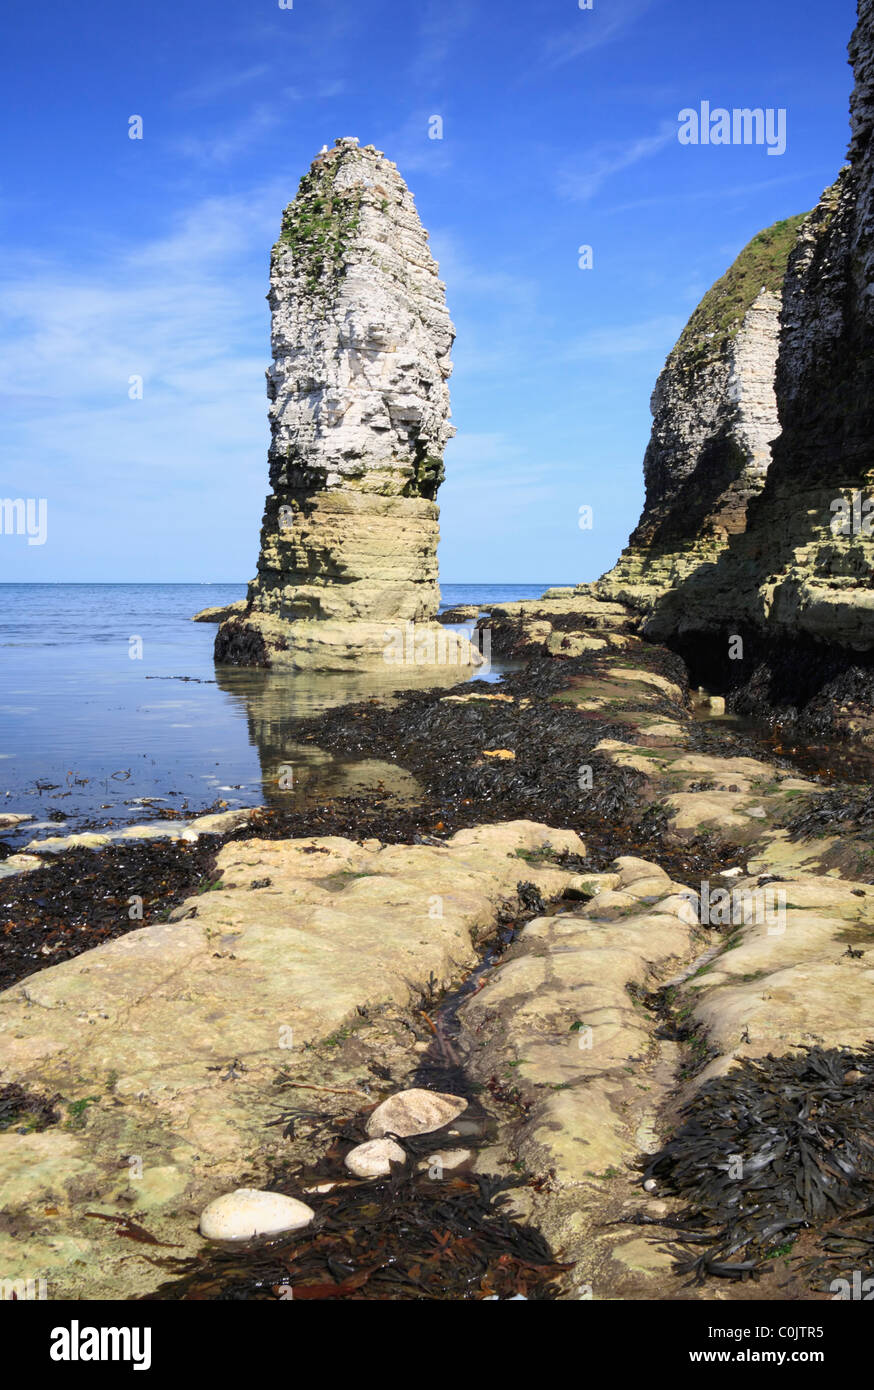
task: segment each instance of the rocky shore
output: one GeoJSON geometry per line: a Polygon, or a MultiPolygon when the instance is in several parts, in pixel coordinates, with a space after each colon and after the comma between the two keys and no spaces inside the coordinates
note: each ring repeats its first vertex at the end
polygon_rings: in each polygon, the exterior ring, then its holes
{"type": "MultiPolygon", "coordinates": [[[[56,1297],[138,1296],[211,1267],[199,1216],[211,1200],[240,1187],[277,1190],[311,1207],[315,1231],[333,1229],[354,1182],[381,1192],[394,1178],[343,1176],[344,1156],[368,1139],[367,1120],[376,1105],[411,1086],[460,1095],[475,1110],[457,1134],[445,1123],[417,1141],[391,1136],[415,1185],[512,1181],[503,1198],[517,1230],[543,1240],[555,1267],[546,1284],[516,1282],[534,1298],[712,1298],[707,1274],[695,1293],[676,1274],[683,1243],[671,1224],[688,1205],[663,1181],[647,1192],[641,1174],[680,1125],[680,1106],[748,1059],[865,1047],[874,980],[869,959],[874,921],[871,821],[835,779],[809,777],[732,725],[699,717],[677,657],[617,627],[636,615],[590,600],[583,632],[594,645],[575,656],[538,656],[498,688],[477,683],[341,708],[300,726],[301,741],[399,759],[423,789],[419,804],[402,809],[340,800],[323,809],[345,833],[293,826],[268,812],[204,838],[211,857],[191,867],[197,883],[151,903],[113,939],[43,969],[31,969],[0,997],[4,1092],[18,1087],[0,1131],[0,1189],[5,1214],[0,1253],[11,1278],[40,1267],[56,1297]],[[458,1174],[417,1164],[464,1149],[458,1174]],[[835,806],[816,823],[825,797],[855,814],[837,824],[835,806]],[[438,1012],[451,999],[451,1032],[438,1012]]],[[[117,852],[68,848],[37,872],[47,901],[69,855],[117,852]]],[[[751,1264],[767,1297],[779,1297],[767,1240],[751,1264]]],[[[828,1296],[793,1266],[790,1250],[779,1265],[798,1297],[828,1296]]],[[[811,1258],[818,1228],[812,1219],[797,1261],[811,1258]]],[[[0,919],[18,881],[9,875],[0,886],[0,919]]],[[[280,1238],[286,1256],[305,1237],[302,1230],[280,1238]]],[[[370,1296],[403,1296],[376,1283],[370,1296]]]]}

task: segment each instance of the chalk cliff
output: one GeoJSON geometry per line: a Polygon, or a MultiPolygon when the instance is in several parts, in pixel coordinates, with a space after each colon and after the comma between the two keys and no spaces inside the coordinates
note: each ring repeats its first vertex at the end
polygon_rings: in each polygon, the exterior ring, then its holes
{"type": "Polygon", "coordinates": [[[760,495],[749,504],[746,532],[733,537],[715,565],[698,570],[656,606],[647,623],[646,634],[680,648],[703,680],[733,691],[737,709],[785,711],[818,728],[837,727],[874,737],[874,595],[874,551],[869,504],[874,496],[874,245],[874,0],[860,0],[858,25],[849,47],[856,80],[851,100],[851,138],[847,166],[803,226],[789,261],[784,288],[776,387],[780,433],[772,446],[773,460],[760,495]],[[743,638],[743,656],[729,654],[729,638],[743,638]]]}
{"type": "MultiPolygon", "coordinates": [[[[269,480],[257,570],[243,612],[221,624],[214,652],[219,663],[343,670],[381,661],[385,651],[403,645],[425,664],[446,647],[446,633],[432,625],[439,599],[437,572],[438,510],[434,499],[443,476],[443,451],[451,434],[448,383],[453,332],[438,271],[412,197],[395,166],[373,147],[346,137],[318,155],[285,213],[271,260],[270,290],[273,360],[267,374],[270,425],[269,480]]],[[[470,646],[460,644],[455,655],[470,662],[470,646]]]]}
{"type": "Polygon", "coordinates": [[[848,164],[811,213],[782,222],[756,236],[698,307],[666,363],[653,396],[653,432],[644,463],[646,498],[641,519],[619,561],[599,582],[545,594],[540,601],[492,610],[493,650],[522,651],[536,647],[560,657],[628,641],[635,614],[645,637],[668,644],[686,659],[692,682],[724,695],[736,710],[798,724],[803,733],[850,733],[874,742],[874,0],[859,0],[857,26],[849,47],[854,76],[848,164]],[[591,634],[593,603],[628,606],[609,610],[611,633],[591,634]]]}
{"type": "Polygon", "coordinates": [[[683,590],[683,582],[696,573],[712,573],[730,538],[744,530],[748,505],[763,487],[771,463],[771,446],[779,430],[775,380],[785,265],[805,218],[801,215],[782,221],[756,235],[700,302],[671,352],[659,377],[651,400],[654,427],[644,458],[645,504],[638,524],[614,567],[595,583],[549,591],[540,599],[492,608],[490,621],[494,651],[519,655],[534,648],[558,656],[574,655],[608,646],[608,632],[591,632],[595,618],[600,628],[610,629],[609,645],[622,645],[640,619],[683,590]]]}
{"type": "Polygon", "coordinates": [[[756,235],[699,304],[666,362],[652,397],[653,431],[644,459],[645,503],[641,518],[618,562],[594,587],[594,593],[647,612],[662,595],[704,564],[713,563],[732,535],[745,529],[748,502],[761,491],[771,460],[771,444],[779,432],[775,384],[782,288],[787,261],[803,218],[799,216],[780,222],[756,235]]]}

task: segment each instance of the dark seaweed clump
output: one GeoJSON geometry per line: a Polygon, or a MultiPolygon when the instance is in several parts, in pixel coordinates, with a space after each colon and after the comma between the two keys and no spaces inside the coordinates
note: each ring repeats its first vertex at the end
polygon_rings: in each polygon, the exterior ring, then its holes
{"type": "Polygon", "coordinates": [[[196,844],[161,842],[108,846],[97,852],[88,848],[72,849],[53,859],[47,857],[45,868],[0,880],[0,990],[37,971],[68,959],[155,920],[196,890],[214,863],[217,843],[206,839],[196,844]],[[132,897],[142,898],[143,918],[130,917],[132,897]]]}
{"type": "Polygon", "coordinates": [[[17,1129],[29,1132],[41,1131],[59,1122],[60,1114],[54,1104],[61,1098],[57,1096],[49,1097],[31,1092],[18,1083],[0,1084],[0,1132],[12,1129],[17,1129]]]}
{"type": "Polygon", "coordinates": [[[871,830],[874,826],[874,793],[869,790],[857,791],[835,789],[818,797],[787,823],[787,828],[794,837],[803,837],[835,833],[838,829],[871,830]]]}
{"type": "Polygon", "coordinates": [[[689,1283],[701,1283],[710,1275],[740,1280],[763,1273],[766,1259],[787,1251],[801,1231],[841,1215],[868,1220],[867,1237],[871,1236],[874,1189],[874,1043],[859,1052],[814,1047],[804,1054],[742,1061],[730,1075],[707,1082],[682,1112],[685,1121],[677,1133],[645,1166],[645,1179],[656,1178],[660,1190],[688,1199],[690,1207],[667,1223],[678,1231],[684,1252],[677,1262],[677,1273],[690,1275],[689,1283]]]}
{"type": "Polygon", "coordinates": [[[510,1188],[522,1186],[526,1180],[518,1176],[502,1178],[479,1174],[435,1180],[415,1172],[398,1166],[388,1178],[342,1186],[326,1196],[306,1196],[317,1212],[313,1223],[297,1235],[243,1249],[219,1248],[198,1259],[177,1264],[180,1276],[161,1285],[149,1298],[157,1300],[443,1300],[478,1300],[492,1296],[504,1299],[520,1294],[531,1300],[549,1300],[556,1297],[555,1282],[568,1267],[557,1262],[542,1236],[532,1228],[516,1224],[504,1210],[510,1188]]]}
{"type": "MultiPolygon", "coordinates": [[[[627,725],[591,716],[571,703],[552,699],[573,685],[577,677],[591,677],[596,671],[590,658],[566,661],[547,659],[532,662],[525,672],[507,678],[499,688],[480,681],[457,686],[453,691],[408,692],[391,707],[366,703],[325,713],[298,726],[301,739],[308,735],[322,748],[353,757],[382,757],[397,761],[416,776],[440,811],[451,814],[475,806],[478,822],[526,818],[615,837],[631,830],[646,807],[646,780],[592,751],[601,738],[626,739],[627,725]],[[446,694],[464,696],[510,694],[517,698],[511,703],[492,698],[459,703],[446,694]],[[581,791],[580,767],[592,767],[592,786],[581,791]],[[514,753],[514,760],[488,758],[485,753],[496,748],[514,753]]],[[[677,714],[673,706],[665,699],[663,713],[677,714]]]]}

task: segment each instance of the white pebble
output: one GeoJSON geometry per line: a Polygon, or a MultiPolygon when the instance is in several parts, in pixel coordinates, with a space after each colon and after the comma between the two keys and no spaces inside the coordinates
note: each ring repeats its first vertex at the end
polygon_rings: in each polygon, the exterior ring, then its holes
{"type": "Polygon", "coordinates": [[[459,1116],[467,1107],[467,1101],[457,1096],[417,1088],[400,1092],[380,1104],[371,1115],[366,1126],[368,1135],[379,1137],[390,1132],[402,1137],[432,1132],[443,1127],[459,1116]]]}
{"type": "Polygon", "coordinates": [[[368,1178],[390,1175],[391,1163],[406,1163],[405,1151],[393,1140],[379,1138],[358,1145],[347,1154],[344,1161],[347,1168],[358,1177],[368,1178]]]}
{"type": "Polygon", "coordinates": [[[417,1166],[419,1171],[451,1171],[460,1167],[472,1158],[471,1150],[460,1148],[448,1150],[440,1150],[421,1160],[417,1166]]]}
{"type": "Polygon", "coordinates": [[[205,1238],[219,1240],[244,1240],[259,1235],[274,1235],[303,1228],[313,1220],[315,1213],[310,1207],[297,1199],[277,1193],[253,1189],[238,1189],[211,1201],[200,1215],[200,1231],[205,1238]]]}

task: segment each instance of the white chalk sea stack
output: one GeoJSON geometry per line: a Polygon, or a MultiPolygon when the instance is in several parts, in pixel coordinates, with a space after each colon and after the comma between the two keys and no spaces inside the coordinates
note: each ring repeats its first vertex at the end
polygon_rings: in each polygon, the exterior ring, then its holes
{"type": "Polygon", "coordinates": [[[215,643],[217,663],[336,670],[392,662],[400,649],[413,650],[412,665],[473,665],[473,648],[434,623],[439,598],[437,561],[438,513],[435,497],[443,476],[443,450],[452,433],[448,389],[454,333],[438,271],[412,197],[396,166],[374,147],[346,137],[318,154],[285,213],[271,259],[270,294],[273,360],[267,374],[271,442],[268,461],[271,492],[265,506],[257,571],[242,611],[221,624],[215,643]]]}
{"type": "Polygon", "coordinates": [[[391,1163],[406,1163],[405,1151],[394,1141],[383,1137],[362,1143],[351,1150],[345,1157],[345,1165],[356,1177],[369,1178],[390,1175],[391,1163]]]}
{"type": "Polygon", "coordinates": [[[375,1137],[391,1133],[404,1137],[431,1132],[441,1128],[459,1116],[467,1107],[468,1102],[461,1097],[416,1088],[397,1093],[380,1104],[373,1112],[367,1123],[367,1133],[375,1137]]]}
{"type": "Polygon", "coordinates": [[[297,1199],[279,1193],[243,1188],[223,1195],[210,1202],[201,1214],[200,1231],[205,1238],[217,1240],[245,1240],[256,1236],[275,1235],[304,1228],[313,1220],[315,1214],[312,1208],[297,1199]]]}

